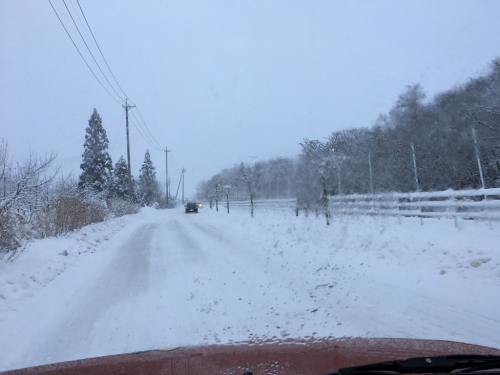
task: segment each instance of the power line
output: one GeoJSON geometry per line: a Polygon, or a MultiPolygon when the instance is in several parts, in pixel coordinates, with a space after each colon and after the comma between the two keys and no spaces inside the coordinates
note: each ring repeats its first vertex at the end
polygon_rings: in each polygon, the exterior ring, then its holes
{"type": "MultiPolygon", "coordinates": [[[[132,110],[131,112],[136,122],[131,118],[131,121],[141,136],[149,145],[153,149],[158,151],[165,152],[162,146],[155,138],[149,129],[137,107],[130,107],[135,109],[141,121],[136,116],[132,110]],[[140,121],[145,127],[143,128],[140,121]]],[[[123,101],[120,95],[108,79],[106,75],[101,68],[89,47],[78,26],[65,1],[66,0],[62,0],[82,40],[97,66],[113,91],[115,92],[119,99],[123,101]]],[[[76,0],[79,8],[85,20],[85,22],[100,53],[108,69],[117,85],[125,97],[128,98],[128,97],[120,85],[112,71],[98,43],[78,0],[76,0]]],[[[52,4],[50,0],[48,0],[51,6],[70,39],[87,66],[97,80],[105,90],[118,104],[123,104],[118,100],[110,93],[99,79],[83,56],[52,4]]],[[[76,13],[80,21],[81,21],[77,11],[76,13]]],[[[177,164],[175,157],[173,161],[177,164]]]]}
{"type": "Polygon", "coordinates": [[[85,26],[81,16],[76,7],[73,1],[69,1],[70,4],[79,21],[79,23],[81,27],[85,32],[86,36],[90,38],[90,36],[89,32],[85,26]]]}
{"type": "Polygon", "coordinates": [[[156,150],[159,151],[164,151],[163,149],[159,148],[150,141],[143,133],[144,131],[140,125],[135,122],[136,120],[134,121],[133,117],[130,117],[130,119],[132,123],[137,130],[141,136],[148,144],[151,148],[156,150]]]}
{"type": "MultiPolygon", "coordinates": [[[[127,97],[127,96],[119,84],[111,69],[110,68],[108,63],[104,56],[96,39],[90,26],[82,9],[80,5],[78,0],[77,1],[77,3],[83,16],[88,27],[94,40],[97,47],[107,67],[116,83],[124,95],[127,97]]],[[[136,104],[134,103],[132,102],[132,104],[136,104]]]]}
{"type": "Polygon", "coordinates": [[[178,169],[183,169],[180,167],[179,166],[173,153],[172,154],[172,155],[174,162],[176,165],[178,169]]]}
{"type": "MultiPolygon", "coordinates": [[[[84,18],[88,28],[90,31],[93,39],[108,69],[116,83],[124,95],[128,97],[124,91],[119,84],[104,56],[96,39],[80,4],[79,5],[79,0],[76,1],[84,18]]],[[[150,137],[148,137],[150,142],[155,145],[159,148],[163,150],[161,145],[155,138],[152,133],[147,126],[140,112],[137,107],[134,107],[138,114],[146,130],[142,129],[145,135],[149,134],[150,137]]],[[[140,121],[136,118],[137,123],[140,125],[140,121]]],[[[135,104],[132,100],[131,103],[135,104]]],[[[132,113],[133,115],[133,110],[132,113]]]]}
{"type": "Polygon", "coordinates": [[[137,112],[139,116],[142,121],[142,122],[149,133],[151,137],[151,138],[158,146],[158,147],[162,148],[162,145],[157,141],[156,140],[147,126],[144,120],[143,120],[142,116],[137,108],[137,106],[135,109],[137,112]]]}
{"type": "Polygon", "coordinates": [[[113,154],[115,146],[116,146],[116,143],[121,129],[122,123],[123,125],[123,120],[125,116],[125,113],[122,114],[122,115],[118,129],[117,135],[116,135],[115,139],[111,153],[112,154],[113,154]]]}
{"type": "Polygon", "coordinates": [[[142,132],[141,135],[151,146],[158,150],[163,150],[161,146],[157,146],[150,138],[147,134],[146,132],[133,112],[132,113],[132,114],[136,122],[136,126],[137,124],[140,128],[142,132]]]}
{"type": "Polygon", "coordinates": [[[78,48],[73,39],[69,33],[50,0],[48,0],[52,8],[60,22],[72,42],[74,46],[85,63],[96,79],[103,88],[117,103],[121,105],[122,103],[115,98],[106,88],[99,79],[89,65],[78,48]]]}
{"type": "Polygon", "coordinates": [[[67,5],[65,0],[63,0],[63,2],[79,34],[86,47],[93,59],[97,66],[108,83],[112,89],[121,100],[123,101],[123,100],[120,95],[111,84],[101,68],[99,64],[95,58],[84,38],[69,9],[67,5]]]}

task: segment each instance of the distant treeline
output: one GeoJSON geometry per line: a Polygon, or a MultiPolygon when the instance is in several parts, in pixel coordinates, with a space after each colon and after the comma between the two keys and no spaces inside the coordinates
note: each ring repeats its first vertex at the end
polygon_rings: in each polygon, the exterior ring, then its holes
{"type": "Polygon", "coordinates": [[[222,171],[207,181],[200,182],[197,188],[198,198],[220,199],[224,195],[223,186],[230,187],[229,192],[232,199],[249,199],[250,197],[264,199],[296,197],[306,205],[321,201],[324,195],[386,192],[433,191],[451,189],[474,189],[483,187],[490,188],[500,186],[500,59],[495,59],[486,75],[471,79],[466,83],[439,94],[427,102],[424,90],[419,84],[407,87],[387,114],[380,115],[371,128],[351,129],[333,132],[323,140],[301,140],[302,152],[297,158],[280,158],[248,165],[241,164],[222,171]],[[479,156],[483,178],[480,173],[477,154],[479,156]]]}

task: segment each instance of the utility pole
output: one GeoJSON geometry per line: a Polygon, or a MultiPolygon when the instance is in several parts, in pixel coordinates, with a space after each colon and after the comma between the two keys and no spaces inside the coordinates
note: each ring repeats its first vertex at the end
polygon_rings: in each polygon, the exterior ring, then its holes
{"type": "Polygon", "coordinates": [[[182,197],[183,195],[182,202],[184,205],[184,174],[186,170],[183,168],[181,171],[181,175],[179,181],[178,187],[175,198],[175,201],[177,201],[178,193],[180,189],[181,183],[182,181],[183,188],[182,197]]]}
{"type": "Polygon", "coordinates": [[[168,209],[169,201],[169,186],[168,169],[168,152],[172,151],[170,149],[169,151],[167,147],[165,148],[166,158],[166,199],[167,207],[168,209]]]}
{"type": "Polygon", "coordinates": [[[121,106],[126,109],[126,127],[127,143],[127,147],[128,177],[128,190],[129,200],[132,201],[132,189],[131,170],[130,154],[129,135],[129,130],[128,113],[128,109],[134,107],[135,107],[135,105],[131,105],[133,106],[127,104],[127,97],[125,106],[121,106]]]}
{"type": "Polygon", "coordinates": [[[184,181],[185,171],[186,171],[183,167],[182,172],[182,188],[183,186],[182,195],[182,204],[184,204],[184,181]]]}

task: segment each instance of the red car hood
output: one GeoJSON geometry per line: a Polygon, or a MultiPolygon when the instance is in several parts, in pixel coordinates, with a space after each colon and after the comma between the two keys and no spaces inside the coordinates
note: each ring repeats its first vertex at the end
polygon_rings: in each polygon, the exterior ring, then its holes
{"type": "Polygon", "coordinates": [[[338,370],[339,368],[407,358],[456,354],[471,354],[500,355],[499,349],[448,341],[409,339],[369,338],[342,338],[340,339],[299,340],[287,340],[278,342],[248,343],[229,345],[214,345],[171,348],[136,353],[107,356],[59,363],[3,372],[2,375],[11,374],[165,374],[173,375],[214,374],[231,374],[240,375],[249,370],[255,375],[268,374],[282,374],[319,375],[338,370]]]}

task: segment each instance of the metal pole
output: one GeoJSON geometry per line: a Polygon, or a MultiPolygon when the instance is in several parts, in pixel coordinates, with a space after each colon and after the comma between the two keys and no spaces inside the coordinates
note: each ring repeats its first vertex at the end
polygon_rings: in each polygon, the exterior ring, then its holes
{"type": "Polygon", "coordinates": [[[182,204],[184,204],[184,177],[185,179],[184,175],[185,177],[184,171],[185,173],[185,169],[183,167],[182,174],[182,189],[183,187],[182,192],[182,204]]]}
{"type": "Polygon", "coordinates": [[[417,192],[419,191],[419,187],[417,171],[416,160],[414,148],[413,144],[411,144],[412,151],[413,157],[413,161],[415,177],[416,186],[416,190],[417,192]]]}
{"type": "Polygon", "coordinates": [[[370,186],[371,194],[373,194],[373,184],[372,173],[371,160],[371,156],[372,155],[368,154],[369,159],[369,163],[370,179],[370,186]]]}
{"type": "Polygon", "coordinates": [[[477,158],[478,166],[479,169],[482,186],[483,189],[485,189],[485,184],[483,175],[482,170],[479,153],[476,136],[475,130],[476,129],[472,128],[472,132],[473,136],[475,149],[477,158]]]}

